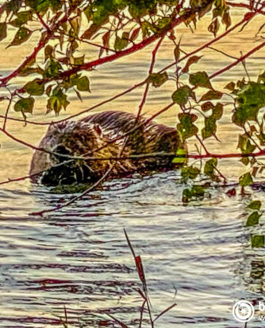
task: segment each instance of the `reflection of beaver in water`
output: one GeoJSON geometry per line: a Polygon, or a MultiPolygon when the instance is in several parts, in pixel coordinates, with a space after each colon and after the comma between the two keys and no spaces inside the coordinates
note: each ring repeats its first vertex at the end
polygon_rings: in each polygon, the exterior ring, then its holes
{"type": "MultiPolygon", "coordinates": [[[[129,131],[133,130],[132,134],[128,134],[126,144],[122,152],[122,157],[128,157],[132,155],[143,154],[148,154],[160,152],[169,153],[175,153],[177,149],[181,147],[180,139],[176,129],[150,121],[145,118],[139,118],[137,122],[140,127],[135,130],[136,122],[136,116],[132,114],[118,111],[108,111],[92,115],[76,122],[68,121],[51,125],[41,142],[39,147],[51,152],[36,151],[33,156],[30,171],[31,175],[44,171],[41,175],[40,182],[46,185],[54,185],[67,184],[94,181],[101,177],[108,169],[113,161],[109,160],[85,160],[79,159],[69,160],[69,158],[56,155],[60,154],[78,157],[84,156],[101,158],[118,157],[124,145],[125,137],[119,139],[118,137],[123,135],[129,131]]],[[[134,159],[129,159],[117,161],[110,175],[111,178],[124,176],[130,173],[173,168],[172,157],[150,157],[134,159]]]]}

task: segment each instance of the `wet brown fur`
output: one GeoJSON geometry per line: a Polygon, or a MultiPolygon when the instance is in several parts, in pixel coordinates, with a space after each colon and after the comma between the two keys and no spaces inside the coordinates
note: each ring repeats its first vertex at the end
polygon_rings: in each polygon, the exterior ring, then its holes
{"type": "MultiPolygon", "coordinates": [[[[51,152],[62,154],[69,156],[87,156],[101,158],[118,157],[124,144],[124,137],[116,141],[111,143],[114,139],[125,134],[135,128],[136,120],[136,116],[130,113],[115,111],[107,111],[100,113],[91,115],[77,122],[69,121],[51,125],[41,142],[38,148],[43,148],[51,152]]],[[[31,164],[30,173],[32,175],[45,170],[47,171],[40,175],[40,182],[47,185],[51,185],[68,184],[93,181],[99,178],[107,171],[113,161],[109,160],[102,161],[88,160],[74,160],[70,161],[67,158],[40,151],[36,151],[33,156],[31,164]]],[[[182,146],[176,129],[151,121],[143,125],[134,131],[129,135],[125,146],[122,153],[123,157],[140,154],[149,154],[158,152],[175,153],[178,148],[182,146]]],[[[117,161],[111,173],[111,178],[120,177],[133,172],[143,172],[153,170],[160,170],[164,168],[168,169],[173,167],[172,158],[168,157],[161,157],[153,158],[134,159],[129,159],[117,161]]],[[[147,118],[140,118],[137,123],[138,125],[146,122],[147,118]]]]}

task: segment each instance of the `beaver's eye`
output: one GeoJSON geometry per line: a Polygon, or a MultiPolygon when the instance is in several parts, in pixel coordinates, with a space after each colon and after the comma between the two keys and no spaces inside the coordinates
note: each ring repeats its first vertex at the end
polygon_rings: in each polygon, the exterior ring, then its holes
{"type": "Polygon", "coordinates": [[[64,146],[63,145],[59,145],[57,146],[53,149],[52,150],[53,153],[50,155],[52,159],[56,161],[57,162],[62,162],[66,160],[65,156],[59,156],[62,155],[69,155],[71,154],[69,150],[64,146]]]}
{"type": "Polygon", "coordinates": [[[70,153],[71,152],[62,145],[58,145],[53,151],[56,153],[65,155],[69,155],[70,153]]]}

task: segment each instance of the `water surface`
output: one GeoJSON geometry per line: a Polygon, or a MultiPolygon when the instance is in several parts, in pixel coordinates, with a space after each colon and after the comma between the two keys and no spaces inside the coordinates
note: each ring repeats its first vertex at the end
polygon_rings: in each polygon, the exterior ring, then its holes
{"type": "MultiPolygon", "coordinates": [[[[183,206],[181,196],[184,187],[180,181],[179,172],[156,173],[141,180],[137,177],[105,183],[103,191],[96,191],[68,207],[56,212],[40,217],[29,215],[33,211],[49,208],[68,199],[70,195],[54,195],[46,188],[32,185],[28,180],[2,186],[0,196],[0,327],[53,327],[59,323],[58,315],[62,317],[65,305],[71,327],[98,327],[98,321],[107,319],[105,312],[109,311],[118,318],[134,326],[138,319],[141,299],[137,291],[140,285],[123,231],[125,227],[137,253],[142,255],[154,312],[158,313],[176,301],[178,305],[157,322],[157,327],[190,327],[195,324],[199,328],[244,327],[233,319],[231,312],[234,301],[243,298],[250,300],[264,299],[264,250],[252,250],[249,243],[250,233],[263,233],[263,227],[246,228],[246,203],[252,198],[265,199],[263,191],[252,191],[249,197],[228,197],[224,188],[210,190],[206,199],[183,206]]],[[[151,46],[140,53],[100,67],[91,73],[92,93],[84,97],[82,104],[71,95],[71,104],[66,112],[61,114],[60,118],[76,113],[133,85],[146,77],[151,56],[151,46]]],[[[0,134],[0,181],[27,174],[32,151],[0,134]]],[[[234,33],[229,39],[222,39],[215,47],[237,57],[255,46],[260,39],[254,37],[259,20],[239,34],[234,33]]],[[[214,139],[208,142],[209,148],[217,152],[232,151],[237,143],[236,132],[228,125],[232,110],[228,106],[218,135],[221,140],[218,150],[214,139]]],[[[170,81],[163,88],[151,91],[144,109],[147,116],[167,105],[174,88],[174,81],[170,81]]],[[[8,132],[36,145],[46,130],[45,126],[25,125],[9,121],[8,132]]],[[[230,63],[231,59],[207,48],[200,62],[194,66],[194,71],[207,69],[212,73],[230,63]]],[[[187,51],[212,38],[204,24],[200,24],[195,34],[184,28],[178,30],[182,38],[183,49],[187,51]]],[[[143,89],[136,89],[134,92],[98,109],[103,110],[112,109],[136,112],[143,89]]],[[[0,50],[0,74],[8,74],[19,62],[19,58],[13,55],[13,48],[4,51],[5,43],[0,50]]],[[[251,77],[255,77],[264,67],[264,50],[257,53],[247,60],[247,68],[251,77]]],[[[238,161],[226,160],[221,163],[222,172],[232,181],[245,169],[238,161]]],[[[214,81],[215,87],[222,87],[231,80],[236,81],[244,71],[243,66],[237,66],[214,81]]],[[[52,114],[45,115],[45,101],[38,101],[32,121],[44,121],[57,120],[52,114]]],[[[171,49],[166,40],[159,54],[157,70],[171,62],[171,49]]],[[[178,108],[174,108],[157,119],[159,121],[175,127],[178,108]]],[[[248,327],[260,327],[261,323],[257,320],[250,323],[248,327]]],[[[29,49],[21,47],[21,54],[27,54],[29,49]]],[[[4,114],[5,106],[1,102],[0,112],[4,114]]],[[[234,23],[240,17],[235,14],[234,23]]],[[[11,112],[12,116],[17,117],[17,113],[11,112]]],[[[20,78],[18,82],[22,84],[24,80],[20,78]]]]}

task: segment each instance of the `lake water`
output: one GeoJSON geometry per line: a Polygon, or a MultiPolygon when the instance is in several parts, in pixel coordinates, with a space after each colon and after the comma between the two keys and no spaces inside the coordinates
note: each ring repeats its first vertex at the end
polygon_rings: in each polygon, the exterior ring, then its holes
{"type": "MultiPolygon", "coordinates": [[[[102,191],[95,191],[85,198],[62,210],[40,217],[29,215],[33,211],[46,209],[66,200],[72,196],[52,194],[48,188],[33,185],[27,180],[1,186],[0,193],[0,327],[47,327],[62,326],[57,316],[62,316],[66,306],[70,327],[98,327],[100,319],[103,327],[108,317],[103,313],[108,311],[131,326],[136,328],[141,300],[137,290],[140,286],[133,260],[122,229],[126,228],[137,254],[141,254],[145,269],[153,311],[158,313],[177,301],[177,306],[156,322],[156,327],[190,327],[194,325],[199,328],[244,327],[231,316],[233,303],[242,298],[252,301],[264,299],[264,249],[252,249],[249,242],[251,233],[264,233],[263,226],[245,227],[247,214],[246,205],[250,199],[265,200],[264,191],[251,191],[248,197],[228,197],[224,188],[209,190],[209,195],[202,201],[193,202],[186,206],[180,201],[184,186],[180,181],[179,172],[156,173],[143,179],[136,178],[117,180],[105,183],[102,191]]],[[[85,96],[82,104],[70,94],[71,104],[59,118],[67,117],[122,91],[145,78],[149,67],[152,46],[136,54],[98,68],[90,73],[92,93],[85,96]]],[[[0,181],[21,176],[27,175],[32,151],[0,134],[0,181]]],[[[257,19],[239,34],[235,33],[213,45],[218,49],[238,57],[241,51],[245,53],[262,41],[255,34],[262,21],[257,19]]],[[[234,150],[237,144],[236,131],[228,125],[232,110],[228,106],[218,134],[221,144],[212,139],[208,143],[209,149],[221,153],[234,150]]],[[[37,38],[34,33],[29,47],[11,48],[5,49],[6,43],[2,43],[0,49],[0,74],[5,75],[20,63],[21,57],[30,52],[37,38]]],[[[143,112],[148,116],[159,110],[171,101],[170,97],[174,89],[174,80],[159,89],[151,90],[143,112]]],[[[8,121],[8,132],[37,146],[47,127],[8,121]]],[[[200,23],[195,34],[184,28],[178,28],[178,35],[182,37],[182,46],[186,52],[213,38],[207,31],[207,26],[200,23]]],[[[232,59],[210,49],[206,49],[200,62],[193,66],[194,71],[206,69],[212,73],[232,62],[232,59]]],[[[112,109],[136,112],[143,92],[141,88],[96,110],[112,109]]],[[[250,76],[254,78],[263,71],[265,50],[261,50],[247,60],[247,68],[250,76]]],[[[219,163],[222,171],[232,182],[245,170],[239,161],[225,160],[219,163]]],[[[244,74],[243,65],[239,65],[214,80],[214,86],[220,87],[244,74]]],[[[37,104],[35,112],[30,119],[37,122],[46,122],[59,119],[50,114],[45,116],[45,103],[42,99],[37,104]]],[[[160,50],[156,68],[160,69],[172,61],[172,52],[169,44],[166,40],[160,50]]],[[[156,120],[174,127],[179,109],[175,107],[156,120]]],[[[260,327],[263,323],[256,318],[247,327],[260,327]]],[[[234,10],[233,23],[240,19],[240,12],[234,10]]],[[[0,102],[0,113],[4,114],[6,103],[0,102]]],[[[17,78],[19,85],[25,83],[25,78],[17,78]]],[[[87,52],[88,58],[96,53],[91,49],[87,52]]],[[[12,111],[10,115],[17,118],[17,114],[12,111]]],[[[189,147],[193,150],[193,140],[189,147]]]]}

